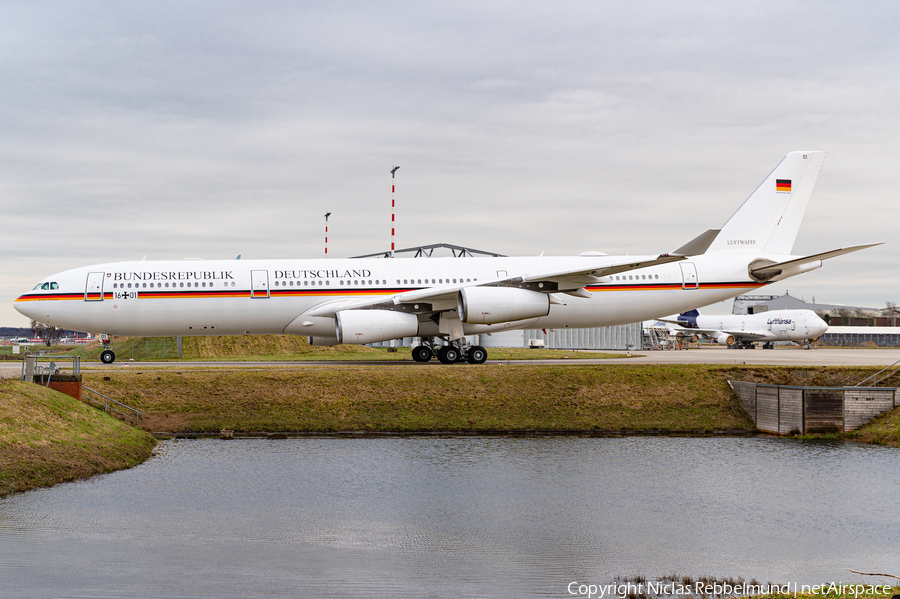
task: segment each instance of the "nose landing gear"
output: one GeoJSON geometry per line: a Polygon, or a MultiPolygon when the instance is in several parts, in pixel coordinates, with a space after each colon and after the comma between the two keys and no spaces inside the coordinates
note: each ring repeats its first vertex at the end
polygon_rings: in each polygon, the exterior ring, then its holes
{"type": "Polygon", "coordinates": [[[114,352],[110,348],[110,342],[107,334],[103,334],[99,336],[102,345],[104,349],[101,351],[100,356],[101,362],[105,364],[111,364],[115,361],[116,357],[114,352]]]}

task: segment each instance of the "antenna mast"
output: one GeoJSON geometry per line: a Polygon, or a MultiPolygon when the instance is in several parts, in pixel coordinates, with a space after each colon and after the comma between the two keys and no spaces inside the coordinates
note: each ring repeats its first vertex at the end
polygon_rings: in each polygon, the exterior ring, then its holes
{"type": "Polygon", "coordinates": [[[390,257],[394,259],[395,241],[395,173],[400,167],[394,165],[391,171],[392,179],[392,213],[391,220],[392,224],[391,229],[391,250],[390,257]]]}

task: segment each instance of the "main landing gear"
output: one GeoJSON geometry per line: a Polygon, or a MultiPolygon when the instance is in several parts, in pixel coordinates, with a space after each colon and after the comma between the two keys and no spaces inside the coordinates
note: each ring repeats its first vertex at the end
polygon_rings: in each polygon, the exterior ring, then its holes
{"type": "Polygon", "coordinates": [[[467,362],[471,364],[481,364],[485,362],[487,358],[487,351],[482,346],[467,346],[466,344],[457,342],[437,348],[435,347],[434,340],[431,339],[412,349],[412,356],[415,361],[424,363],[430,361],[435,355],[442,364],[452,364],[462,362],[467,362]]]}

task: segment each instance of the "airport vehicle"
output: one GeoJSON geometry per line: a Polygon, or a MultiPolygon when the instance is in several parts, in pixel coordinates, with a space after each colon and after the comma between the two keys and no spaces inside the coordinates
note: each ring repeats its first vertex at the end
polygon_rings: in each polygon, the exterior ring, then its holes
{"type": "MultiPolygon", "coordinates": [[[[406,337],[421,337],[424,342],[411,352],[418,362],[436,357],[445,364],[464,360],[482,364],[487,354],[483,347],[469,345],[465,336],[513,329],[609,326],[647,320],[717,302],[820,267],[823,260],[878,244],[858,245],[805,256],[790,253],[824,156],[824,152],[789,152],[721,229],[710,229],[672,253],[617,256],[595,253],[566,257],[512,257],[404,259],[315,259],[116,262],[77,268],[49,276],[15,301],[16,310],[38,321],[70,329],[130,336],[281,334],[307,335],[316,345],[365,344],[406,337]]],[[[101,358],[111,363],[116,357],[108,348],[101,358]]]]}
{"type": "Polygon", "coordinates": [[[825,333],[829,325],[811,310],[779,310],[755,314],[737,315],[701,315],[697,309],[657,320],[667,325],[671,334],[680,337],[702,336],[719,344],[743,348],[751,348],[755,342],[762,342],[769,349],[775,341],[791,341],[809,348],[809,343],[825,333]]]}

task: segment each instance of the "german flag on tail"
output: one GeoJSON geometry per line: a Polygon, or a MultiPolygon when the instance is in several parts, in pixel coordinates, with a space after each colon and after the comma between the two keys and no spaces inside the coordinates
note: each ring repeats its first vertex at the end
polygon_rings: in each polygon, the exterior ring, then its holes
{"type": "Polygon", "coordinates": [[[792,187],[791,180],[787,179],[776,179],[776,192],[786,192],[791,193],[792,187]]]}

